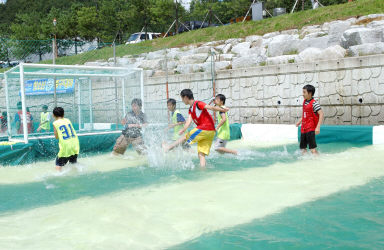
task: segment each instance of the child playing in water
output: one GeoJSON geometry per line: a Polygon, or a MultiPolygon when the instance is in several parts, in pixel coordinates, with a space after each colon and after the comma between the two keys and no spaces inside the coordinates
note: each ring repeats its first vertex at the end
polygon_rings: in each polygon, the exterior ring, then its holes
{"type": "MultiPolygon", "coordinates": [[[[23,124],[24,120],[23,119],[22,102],[18,102],[17,105],[18,112],[15,114],[15,118],[14,120],[16,124],[17,133],[19,134],[23,134],[23,124]]],[[[26,109],[26,116],[27,132],[28,134],[33,133],[33,118],[28,107],[26,109]]]]}
{"type": "Polygon", "coordinates": [[[181,98],[184,103],[185,104],[190,106],[189,111],[189,116],[186,123],[185,122],[184,128],[179,131],[179,135],[183,134],[191,124],[193,120],[198,127],[192,130],[184,136],[180,138],[172,144],[168,146],[164,145],[165,151],[168,151],[185,142],[186,140],[189,144],[198,143],[198,155],[200,162],[200,166],[205,167],[206,163],[205,157],[209,154],[210,150],[214,137],[215,133],[215,129],[214,122],[211,116],[207,110],[217,111],[222,112],[226,112],[230,109],[225,108],[215,107],[208,105],[201,101],[195,101],[193,95],[192,91],[189,89],[185,89],[181,91],[181,98]]]}
{"type": "Polygon", "coordinates": [[[55,121],[53,123],[55,138],[59,140],[59,152],[56,159],[56,169],[61,172],[62,167],[66,165],[68,161],[73,164],[77,162],[77,158],[80,150],[79,141],[76,133],[70,120],[64,117],[64,109],[60,107],[56,107],[53,111],[53,117],[55,121]]]}
{"type": "Polygon", "coordinates": [[[297,128],[301,123],[301,133],[300,148],[304,155],[307,151],[307,146],[309,146],[310,151],[314,154],[318,154],[316,140],[315,135],[320,134],[320,127],[322,123],[324,115],[322,110],[319,104],[312,98],[315,93],[315,87],[311,85],[307,85],[303,87],[303,97],[304,97],[302,118],[296,124],[297,128]]]}
{"type": "MultiPolygon", "coordinates": [[[[230,128],[229,123],[228,116],[227,112],[217,112],[218,121],[219,123],[216,128],[217,132],[217,138],[215,144],[215,150],[220,153],[226,153],[237,154],[236,150],[229,149],[225,147],[227,143],[229,139],[230,141],[230,128]]],[[[221,94],[217,94],[214,100],[215,105],[221,108],[225,109],[225,103],[226,97],[221,94]]]]}
{"type": "Polygon", "coordinates": [[[132,144],[135,149],[139,154],[143,154],[146,150],[143,139],[142,134],[142,128],[146,126],[147,122],[146,116],[142,111],[142,103],[141,99],[134,98],[131,103],[132,111],[127,113],[127,114],[121,123],[125,126],[120,137],[116,141],[112,154],[117,155],[124,155],[125,152],[128,146],[132,144]]]}
{"type": "Polygon", "coordinates": [[[48,106],[47,105],[43,105],[42,107],[42,111],[40,117],[40,124],[37,130],[37,132],[49,132],[50,128],[50,118],[48,110],[48,106]]]}
{"type": "Polygon", "coordinates": [[[184,117],[183,116],[180,112],[180,111],[176,109],[176,100],[171,98],[167,100],[167,107],[168,109],[171,113],[172,118],[172,122],[173,123],[169,124],[168,129],[174,128],[173,129],[173,135],[172,140],[176,141],[179,137],[179,131],[184,127],[185,121],[184,117]]]}

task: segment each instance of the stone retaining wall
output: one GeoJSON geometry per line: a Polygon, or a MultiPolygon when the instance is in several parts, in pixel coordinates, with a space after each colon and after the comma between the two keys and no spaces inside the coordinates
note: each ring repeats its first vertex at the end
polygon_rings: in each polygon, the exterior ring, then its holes
{"type": "MultiPolygon", "coordinates": [[[[301,116],[302,94],[302,87],[307,84],[313,84],[316,88],[315,97],[323,108],[325,115],[325,124],[384,124],[384,55],[347,58],[342,59],[301,64],[293,64],[218,71],[216,77],[216,93],[223,93],[227,98],[226,105],[231,108],[229,115],[231,122],[248,123],[294,123],[301,116]]],[[[185,88],[191,88],[197,100],[206,100],[212,97],[213,91],[211,74],[203,73],[175,75],[169,77],[169,96],[179,101],[179,92],[185,88]]],[[[166,96],[165,77],[152,77],[146,79],[145,96],[159,107],[164,104],[166,96]]],[[[179,103],[179,107],[183,107],[186,114],[185,105],[179,103]]],[[[154,113],[159,114],[160,109],[154,113]]]]}
{"type": "MultiPolygon", "coordinates": [[[[323,108],[325,115],[325,124],[368,124],[373,125],[384,124],[384,55],[374,55],[376,56],[355,57],[309,63],[267,66],[217,71],[215,84],[217,93],[223,93],[227,98],[226,106],[230,107],[229,117],[231,123],[267,123],[294,124],[301,115],[302,93],[302,87],[307,84],[313,84],[316,88],[315,97],[323,108]]],[[[121,82],[118,83],[117,101],[118,113],[116,110],[114,81],[110,78],[105,79],[93,79],[92,97],[95,104],[93,108],[94,122],[102,123],[104,122],[113,123],[122,116],[122,97],[121,82]]],[[[169,98],[175,98],[178,102],[177,107],[187,116],[187,108],[180,100],[180,91],[185,88],[191,88],[197,100],[208,101],[213,95],[212,73],[207,72],[188,74],[178,74],[169,76],[169,98]]],[[[144,106],[150,121],[155,122],[167,122],[166,99],[166,77],[146,77],[144,91],[145,102],[144,106]]],[[[132,98],[140,98],[140,91],[139,82],[134,79],[126,83],[125,94],[126,103],[129,108],[132,98]]],[[[58,101],[68,103],[67,113],[77,123],[77,116],[78,92],[72,95],[61,97],[58,101]]],[[[37,96],[27,98],[27,106],[37,106],[33,109],[36,119],[40,110],[39,105],[52,101],[52,97],[37,96]]],[[[85,83],[82,94],[83,98],[83,122],[89,122],[89,109],[87,105],[89,97],[88,88],[85,83]]],[[[14,108],[19,98],[17,88],[11,98],[11,104],[14,108]]],[[[0,106],[5,107],[5,97],[3,87],[0,91],[0,106]]]]}

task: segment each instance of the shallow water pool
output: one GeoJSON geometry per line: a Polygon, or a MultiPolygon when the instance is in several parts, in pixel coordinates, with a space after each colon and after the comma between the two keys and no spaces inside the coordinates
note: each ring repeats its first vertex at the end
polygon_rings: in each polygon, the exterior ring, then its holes
{"type": "Polygon", "coordinates": [[[384,147],[345,144],[341,143],[320,145],[321,156],[315,158],[309,155],[301,156],[297,144],[281,146],[260,145],[256,146],[249,145],[242,141],[233,141],[227,146],[239,149],[239,156],[210,154],[206,170],[199,168],[196,154],[179,150],[166,154],[155,148],[145,157],[141,157],[130,151],[123,158],[116,158],[107,154],[80,159],[80,165],[66,168],[62,173],[55,172],[53,162],[43,162],[26,166],[0,168],[0,249],[162,249],[166,248],[181,249],[244,249],[267,248],[383,248],[384,166],[382,158],[384,147]]]}

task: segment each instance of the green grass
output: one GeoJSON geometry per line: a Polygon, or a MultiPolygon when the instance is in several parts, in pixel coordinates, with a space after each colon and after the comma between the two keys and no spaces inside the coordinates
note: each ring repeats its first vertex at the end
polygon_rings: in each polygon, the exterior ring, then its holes
{"type": "Polygon", "coordinates": [[[298,50],[293,50],[289,51],[285,53],[282,54],[284,55],[294,55],[299,54],[298,50]]]}
{"type": "MultiPolygon", "coordinates": [[[[384,0],[355,0],[354,2],[320,8],[315,10],[308,10],[266,19],[260,21],[240,23],[219,27],[208,28],[184,33],[176,36],[147,41],[138,44],[122,45],[116,47],[116,56],[121,57],[125,55],[134,55],[166,48],[177,47],[182,47],[191,44],[196,44],[213,41],[244,37],[251,35],[262,35],[266,33],[290,29],[299,29],[308,25],[314,25],[335,20],[340,20],[377,13],[384,13],[384,0]]],[[[113,48],[109,47],[73,56],[61,57],[56,60],[56,64],[83,64],[88,61],[107,60],[113,56],[113,48]]],[[[50,59],[41,63],[51,63],[50,59]]]]}

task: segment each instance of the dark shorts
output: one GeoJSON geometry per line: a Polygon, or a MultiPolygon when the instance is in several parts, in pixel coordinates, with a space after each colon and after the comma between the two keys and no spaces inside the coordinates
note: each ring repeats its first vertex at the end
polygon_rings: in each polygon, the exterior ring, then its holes
{"type": "Polygon", "coordinates": [[[66,165],[68,162],[68,161],[72,164],[77,163],[77,159],[78,155],[76,155],[78,154],[67,157],[57,157],[56,160],[56,166],[61,166],[61,167],[66,165]]]}
{"type": "Polygon", "coordinates": [[[309,144],[309,149],[315,149],[317,146],[316,142],[315,133],[314,131],[310,131],[312,132],[302,133],[301,132],[300,149],[306,149],[309,144]]]}

